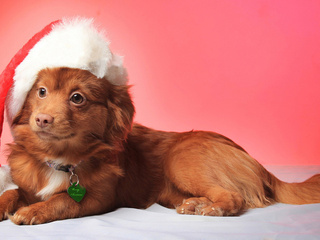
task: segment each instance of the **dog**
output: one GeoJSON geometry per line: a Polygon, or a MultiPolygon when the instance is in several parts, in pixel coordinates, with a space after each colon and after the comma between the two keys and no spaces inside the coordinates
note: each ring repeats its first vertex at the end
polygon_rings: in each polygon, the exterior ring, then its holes
{"type": "Polygon", "coordinates": [[[155,203],[171,208],[176,208],[177,213],[211,216],[220,216],[239,215],[251,208],[261,208],[277,202],[292,204],[320,203],[320,174],[314,176],[302,183],[286,183],[281,181],[263,167],[241,147],[227,137],[213,132],[195,131],[181,133],[158,131],[133,122],[135,110],[129,93],[130,85],[113,85],[105,78],[98,78],[88,71],[72,68],[59,67],[43,69],[39,72],[35,83],[29,92],[22,108],[13,121],[12,128],[15,142],[10,145],[11,152],[8,159],[14,183],[18,185],[18,189],[6,191],[0,198],[0,221],[9,218],[17,225],[40,224],[65,219],[105,213],[121,207],[146,208],[155,203]]]}

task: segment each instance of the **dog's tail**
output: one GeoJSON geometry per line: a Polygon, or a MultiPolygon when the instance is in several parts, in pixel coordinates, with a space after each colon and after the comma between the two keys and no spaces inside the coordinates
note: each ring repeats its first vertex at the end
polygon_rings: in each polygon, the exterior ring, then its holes
{"type": "Polygon", "coordinates": [[[289,183],[281,181],[272,174],[268,173],[269,182],[273,191],[273,199],[277,202],[291,204],[305,204],[320,203],[320,174],[315,175],[303,182],[299,183],[289,183]]]}

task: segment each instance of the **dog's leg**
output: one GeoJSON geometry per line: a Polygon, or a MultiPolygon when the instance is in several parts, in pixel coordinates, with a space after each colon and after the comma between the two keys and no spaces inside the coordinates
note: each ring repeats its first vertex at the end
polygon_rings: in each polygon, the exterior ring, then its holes
{"type": "Polygon", "coordinates": [[[24,204],[20,199],[20,197],[18,189],[13,189],[15,190],[9,190],[3,193],[0,197],[0,221],[7,219],[9,215],[10,214],[14,213],[18,208],[24,205],[24,204]]]}
{"type": "MultiPolygon", "coordinates": [[[[176,188],[182,192],[187,193],[194,197],[205,197],[196,200],[197,204],[191,204],[188,200],[178,208],[178,212],[186,211],[186,205],[190,204],[195,206],[195,209],[202,209],[193,213],[198,214],[222,216],[239,214],[250,207],[261,207],[265,206],[269,203],[266,196],[264,174],[266,170],[250,156],[240,147],[229,141],[224,138],[219,138],[212,133],[204,132],[197,132],[183,135],[170,150],[168,156],[165,160],[165,175],[176,188]]],[[[190,209],[194,208],[192,205],[190,209]]]]}
{"type": "Polygon", "coordinates": [[[195,197],[184,200],[182,204],[176,208],[176,211],[181,214],[203,215],[206,216],[224,216],[235,215],[240,214],[244,206],[244,202],[239,193],[228,191],[218,186],[215,186],[208,191],[203,194],[208,196],[206,197],[195,197]]]}
{"type": "Polygon", "coordinates": [[[32,225],[45,223],[50,222],[57,220],[61,220],[65,219],[74,218],[90,215],[98,214],[112,210],[113,205],[111,201],[99,202],[99,198],[96,198],[96,196],[85,196],[83,200],[79,203],[72,199],[66,192],[54,195],[47,200],[42,202],[38,202],[29,206],[20,208],[13,216],[9,216],[12,222],[18,225],[32,225]]]}
{"type": "Polygon", "coordinates": [[[49,200],[42,202],[35,203],[25,207],[20,208],[13,216],[9,216],[11,221],[18,225],[26,225],[39,224],[49,222],[56,220],[70,218],[74,217],[78,217],[80,212],[80,204],[79,204],[69,197],[67,193],[61,193],[51,197],[49,200]]]}

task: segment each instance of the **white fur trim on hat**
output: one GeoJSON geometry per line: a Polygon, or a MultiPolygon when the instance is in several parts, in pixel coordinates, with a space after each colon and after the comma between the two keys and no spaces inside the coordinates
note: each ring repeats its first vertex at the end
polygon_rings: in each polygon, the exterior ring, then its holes
{"type": "Polygon", "coordinates": [[[126,71],[122,64],[122,58],[112,53],[109,48],[109,43],[105,38],[103,34],[94,27],[92,19],[75,18],[73,19],[65,19],[53,26],[52,31],[37,42],[22,62],[16,67],[13,79],[13,86],[9,100],[8,113],[8,119],[12,119],[22,107],[26,97],[35,82],[38,73],[41,69],[56,67],[67,67],[87,70],[99,78],[105,77],[112,83],[118,85],[126,84],[127,80],[127,76],[126,71]]]}

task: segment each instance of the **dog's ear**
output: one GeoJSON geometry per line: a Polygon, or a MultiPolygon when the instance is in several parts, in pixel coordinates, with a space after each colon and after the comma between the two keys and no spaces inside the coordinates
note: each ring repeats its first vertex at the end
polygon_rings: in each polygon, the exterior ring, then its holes
{"type": "Polygon", "coordinates": [[[106,134],[105,132],[106,141],[112,144],[113,147],[121,147],[124,140],[126,140],[128,134],[131,130],[135,111],[131,98],[129,91],[130,86],[124,85],[119,86],[115,85],[111,85],[109,89],[108,100],[108,112],[106,134]]]}
{"type": "MultiPolygon", "coordinates": [[[[8,120],[11,124],[11,126],[20,125],[28,124],[29,123],[29,119],[32,112],[31,107],[29,101],[28,102],[30,92],[29,92],[23,105],[21,109],[13,118],[14,119],[8,119],[8,120]]],[[[8,113],[7,116],[9,115],[8,113]]]]}

